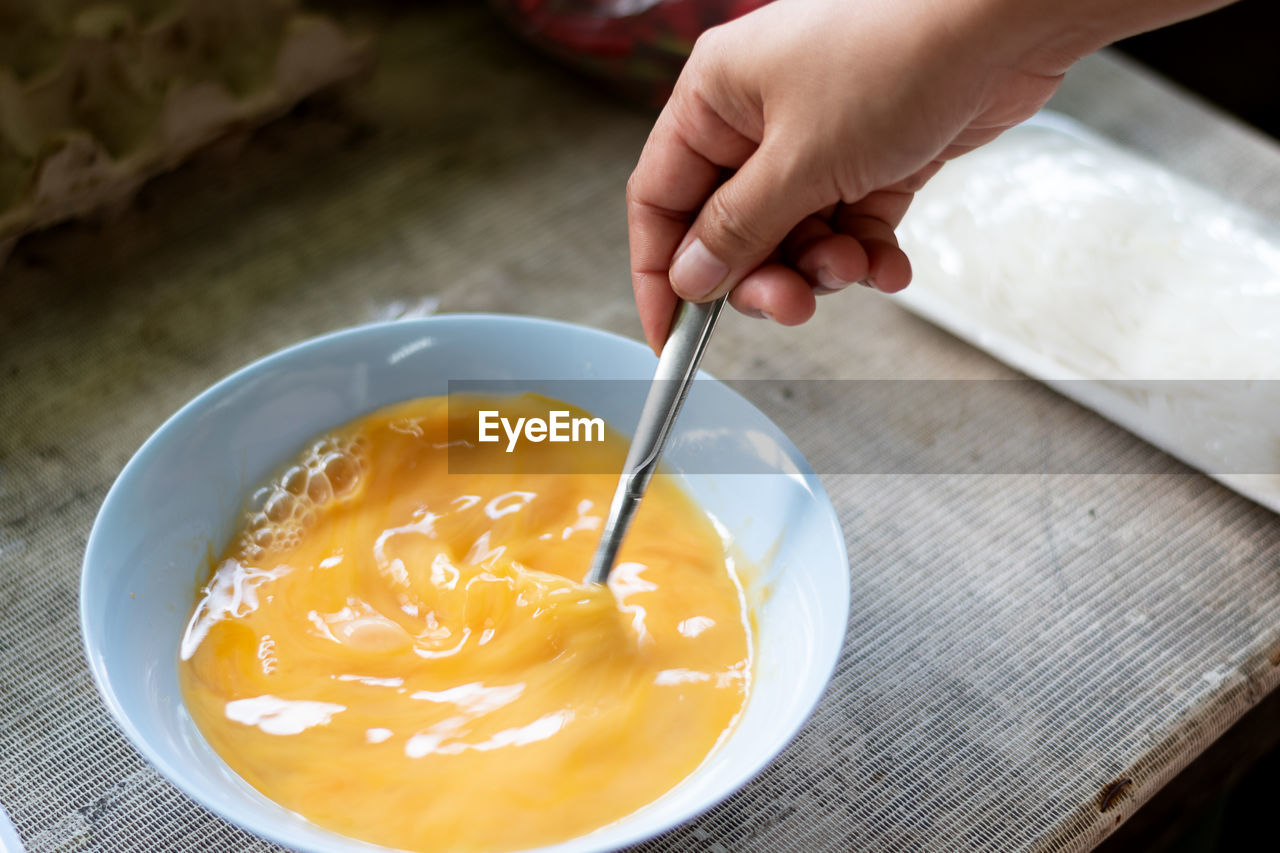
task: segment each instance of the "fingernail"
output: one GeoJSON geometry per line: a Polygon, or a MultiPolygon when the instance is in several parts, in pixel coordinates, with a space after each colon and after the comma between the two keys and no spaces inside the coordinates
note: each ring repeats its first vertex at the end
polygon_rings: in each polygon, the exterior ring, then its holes
{"type": "Polygon", "coordinates": [[[774,321],[774,318],[772,314],[762,309],[760,312],[761,318],[770,321],[774,321]]]}
{"type": "Polygon", "coordinates": [[[822,295],[832,294],[840,291],[847,287],[850,283],[839,278],[825,268],[820,268],[816,274],[818,285],[813,288],[815,293],[822,295]]]}
{"type": "Polygon", "coordinates": [[[862,286],[872,289],[878,289],[878,288],[874,279],[870,277],[868,277],[859,282],[862,286]]]}
{"type": "Polygon", "coordinates": [[[699,299],[710,294],[720,286],[729,274],[729,267],[710,252],[700,239],[695,238],[676,258],[670,268],[669,277],[674,291],[687,298],[699,299]]]}

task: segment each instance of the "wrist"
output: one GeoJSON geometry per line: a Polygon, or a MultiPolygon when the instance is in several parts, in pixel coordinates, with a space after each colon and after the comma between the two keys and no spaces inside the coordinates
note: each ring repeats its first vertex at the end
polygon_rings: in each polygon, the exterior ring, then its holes
{"type": "Polygon", "coordinates": [[[955,13],[967,36],[997,64],[1046,75],[1060,75],[1080,59],[1118,40],[1196,16],[1230,4],[1231,0],[935,0],[939,6],[955,13]]]}
{"type": "Polygon", "coordinates": [[[933,0],[953,15],[952,27],[960,43],[966,45],[983,64],[1049,76],[1060,76],[1077,61],[1113,40],[1106,16],[1096,13],[1095,7],[1107,5],[1107,0],[933,0]]]}

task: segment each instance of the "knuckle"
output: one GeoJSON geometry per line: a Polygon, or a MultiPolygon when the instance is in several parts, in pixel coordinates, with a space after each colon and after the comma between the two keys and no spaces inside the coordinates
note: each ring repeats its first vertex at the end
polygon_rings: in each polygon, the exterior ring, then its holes
{"type": "Polygon", "coordinates": [[[766,238],[758,224],[743,205],[734,203],[725,193],[716,193],[708,201],[704,209],[708,239],[718,244],[712,250],[719,249],[728,255],[735,256],[754,253],[766,248],[766,238]]]}
{"type": "Polygon", "coordinates": [[[773,185],[781,188],[792,197],[816,210],[828,204],[833,204],[841,200],[839,190],[839,162],[834,162],[830,153],[812,141],[790,142],[774,136],[761,146],[759,154],[766,163],[773,185]]]}
{"type": "Polygon", "coordinates": [[[624,193],[625,207],[629,226],[634,228],[643,218],[648,206],[642,188],[642,178],[637,169],[628,179],[624,193]]]}
{"type": "Polygon", "coordinates": [[[856,203],[871,193],[874,182],[867,177],[866,171],[855,157],[851,156],[840,161],[833,170],[832,180],[836,193],[841,201],[847,204],[856,203]]]}
{"type": "Polygon", "coordinates": [[[735,40],[731,32],[726,32],[727,23],[704,30],[696,39],[680,75],[680,80],[686,83],[696,83],[700,86],[716,86],[734,75],[735,40]]]}
{"type": "Polygon", "coordinates": [[[825,198],[829,194],[820,190],[827,159],[819,152],[811,150],[809,146],[771,146],[769,151],[772,161],[771,170],[779,184],[792,192],[797,192],[825,198]]]}
{"type": "Polygon", "coordinates": [[[718,53],[724,31],[724,25],[722,24],[707,29],[697,36],[690,54],[691,60],[703,61],[718,53]]]}

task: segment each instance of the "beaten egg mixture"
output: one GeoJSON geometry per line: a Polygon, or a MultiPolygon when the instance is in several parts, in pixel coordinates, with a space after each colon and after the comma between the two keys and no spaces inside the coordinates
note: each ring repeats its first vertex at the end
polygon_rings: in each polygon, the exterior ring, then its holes
{"type": "MultiPolygon", "coordinates": [[[[180,646],[180,677],[187,707],[206,739],[234,770],[267,796],[325,828],[380,844],[419,851],[509,850],[558,842],[597,829],[656,799],[693,771],[729,731],[744,706],[751,679],[751,627],[735,568],[710,520],[668,477],[655,477],[622,549],[608,589],[581,585],[600,534],[617,473],[536,473],[544,470],[619,471],[626,449],[614,435],[597,444],[541,446],[540,464],[528,473],[448,474],[449,418],[475,419],[481,409],[545,411],[532,397],[461,401],[457,397],[420,399],[374,413],[315,442],[293,466],[255,496],[256,508],[202,590],[180,646]]],[[[476,452],[504,453],[500,443],[476,452]]]]}

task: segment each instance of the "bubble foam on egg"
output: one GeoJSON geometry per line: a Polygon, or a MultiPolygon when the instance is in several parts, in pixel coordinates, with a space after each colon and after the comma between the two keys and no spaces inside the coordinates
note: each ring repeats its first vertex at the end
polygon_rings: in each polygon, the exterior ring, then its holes
{"type": "Polygon", "coordinates": [[[239,547],[246,557],[257,557],[272,549],[285,550],[296,546],[304,529],[315,521],[317,510],[332,501],[341,501],[355,494],[367,462],[368,439],[358,435],[347,438],[325,437],[308,447],[300,459],[276,480],[254,493],[239,547]]]}
{"type": "Polygon", "coordinates": [[[244,615],[258,606],[257,587],[266,581],[277,579],[289,570],[285,567],[264,570],[247,564],[272,550],[285,551],[297,547],[306,528],[315,523],[319,511],[327,505],[349,499],[356,494],[367,465],[367,437],[356,435],[344,438],[326,436],[309,445],[297,461],[277,478],[253,493],[242,531],[232,549],[237,555],[223,560],[217,565],[187,626],[180,645],[180,660],[188,660],[216,622],[244,615]]]}

